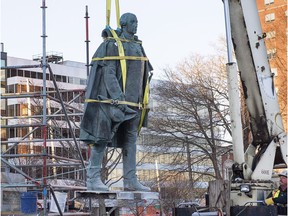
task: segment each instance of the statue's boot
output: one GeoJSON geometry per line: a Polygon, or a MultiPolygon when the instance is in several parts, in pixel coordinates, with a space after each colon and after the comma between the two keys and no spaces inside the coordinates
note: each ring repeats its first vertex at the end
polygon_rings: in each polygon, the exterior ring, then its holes
{"type": "Polygon", "coordinates": [[[87,170],[87,180],[86,182],[87,190],[94,191],[109,191],[109,188],[102,182],[101,177],[101,165],[104,154],[105,148],[107,146],[94,146],[94,144],[91,148],[91,153],[89,163],[87,170]]]}
{"type": "Polygon", "coordinates": [[[138,181],[136,174],[136,145],[135,143],[133,144],[130,143],[130,145],[124,146],[123,151],[123,163],[124,191],[150,191],[150,188],[143,185],[138,181]]]}

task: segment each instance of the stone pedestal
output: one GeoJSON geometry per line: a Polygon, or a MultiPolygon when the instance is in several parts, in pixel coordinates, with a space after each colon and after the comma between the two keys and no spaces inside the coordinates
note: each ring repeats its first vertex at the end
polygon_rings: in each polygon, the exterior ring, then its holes
{"type": "Polygon", "coordinates": [[[150,192],[132,191],[134,192],[126,191],[111,191],[107,192],[97,191],[75,191],[76,199],[80,202],[84,202],[86,207],[88,207],[92,215],[98,216],[99,215],[110,215],[113,211],[115,216],[122,215],[123,211],[145,211],[145,208],[150,205],[159,205],[159,193],[155,192],[150,192]]]}

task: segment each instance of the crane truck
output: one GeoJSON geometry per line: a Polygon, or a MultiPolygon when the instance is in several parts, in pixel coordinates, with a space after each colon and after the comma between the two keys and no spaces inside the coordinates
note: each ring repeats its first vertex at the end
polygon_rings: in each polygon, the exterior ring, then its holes
{"type": "Polygon", "coordinates": [[[282,120],[274,82],[274,75],[271,70],[264,39],[266,35],[262,30],[256,2],[256,0],[222,0],[224,4],[225,21],[228,56],[227,71],[230,113],[231,119],[234,163],[232,167],[232,177],[230,183],[230,215],[278,215],[264,208],[263,201],[273,188],[272,177],[273,170],[276,165],[283,164],[287,167],[287,137],[282,120]],[[242,88],[249,116],[251,132],[253,140],[244,152],[241,116],[241,108],[239,86],[242,88]],[[244,212],[250,206],[254,206],[253,210],[244,212]],[[233,60],[233,52],[235,54],[237,65],[233,60]],[[241,82],[237,81],[239,76],[241,82]]]}

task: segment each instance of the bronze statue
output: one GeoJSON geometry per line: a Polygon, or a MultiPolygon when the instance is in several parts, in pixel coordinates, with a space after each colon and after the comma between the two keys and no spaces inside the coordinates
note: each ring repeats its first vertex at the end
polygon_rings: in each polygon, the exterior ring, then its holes
{"type": "Polygon", "coordinates": [[[147,122],[147,112],[143,106],[143,101],[146,95],[145,89],[151,77],[151,72],[153,69],[146,56],[141,42],[135,34],[137,30],[138,21],[136,16],[131,13],[125,13],[120,18],[120,23],[121,29],[114,30],[107,28],[102,32],[103,42],[94,54],[86,91],[86,101],[83,119],[81,125],[80,139],[91,146],[91,154],[87,171],[87,190],[108,191],[108,187],[101,181],[101,164],[106,146],[122,148],[123,158],[123,174],[124,190],[129,191],[150,191],[150,188],[143,185],[137,180],[136,171],[136,143],[139,126],[146,126],[147,122]]]}

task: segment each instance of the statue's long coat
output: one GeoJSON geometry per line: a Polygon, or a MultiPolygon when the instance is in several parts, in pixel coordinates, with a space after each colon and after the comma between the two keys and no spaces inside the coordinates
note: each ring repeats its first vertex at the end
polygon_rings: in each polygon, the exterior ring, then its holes
{"type": "MultiPolygon", "coordinates": [[[[123,117],[123,111],[118,108],[117,106],[108,104],[93,102],[85,103],[83,119],[80,126],[80,140],[81,140],[88,144],[99,144],[108,143],[108,146],[121,147],[121,138],[124,136],[121,133],[121,122],[135,117],[135,113],[128,111],[124,111],[125,119],[121,118],[121,113],[123,117]]],[[[85,97],[87,99],[94,99],[98,100],[103,99],[112,99],[125,100],[125,97],[122,91],[122,73],[119,60],[111,60],[107,61],[101,60],[92,61],[92,66],[88,80],[85,97]]],[[[106,39],[99,47],[92,58],[101,58],[107,56],[119,56],[116,43],[114,39],[106,39]]],[[[149,78],[149,71],[153,70],[149,61],[145,61],[143,83],[143,95],[144,93],[144,89],[149,78]]],[[[147,114],[143,126],[146,126],[147,122],[147,114]]],[[[141,44],[142,53],[146,56],[143,48],[141,44]]],[[[129,61],[132,61],[127,59],[126,63],[128,68],[129,61]]],[[[123,46],[129,42],[123,42],[123,46]]],[[[134,39],[138,40],[136,35],[134,39]]]]}

